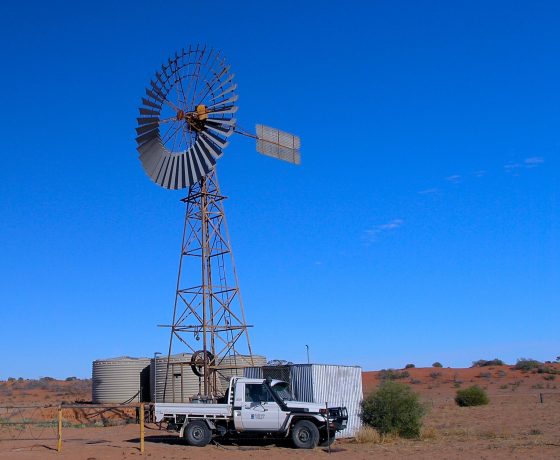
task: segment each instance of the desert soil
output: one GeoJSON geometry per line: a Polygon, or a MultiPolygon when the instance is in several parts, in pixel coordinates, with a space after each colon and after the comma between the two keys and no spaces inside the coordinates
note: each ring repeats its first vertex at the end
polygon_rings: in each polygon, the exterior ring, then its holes
{"type": "MultiPolygon", "coordinates": [[[[551,378],[546,374],[518,371],[509,366],[459,369],[441,368],[407,369],[409,376],[398,380],[410,385],[413,390],[419,393],[429,410],[425,419],[422,440],[393,439],[374,443],[359,443],[354,440],[338,440],[333,447],[331,458],[350,459],[405,458],[438,459],[472,458],[477,459],[560,459],[560,375],[551,378]],[[464,387],[476,384],[487,390],[491,402],[486,406],[463,408],[457,406],[453,398],[458,387],[464,387]]],[[[40,425],[3,425],[0,431],[0,459],[60,459],[109,460],[141,458],[139,439],[139,425],[134,423],[135,415],[132,411],[64,410],[63,449],[61,453],[56,452],[56,430],[50,423],[56,416],[56,405],[63,401],[68,403],[90,400],[91,394],[90,381],[49,381],[0,382],[0,420],[27,421],[48,421],[40,425]],[[18,414],[4,406],[17,406],[52,405],[52,408],[23,409],[18,414]],[[125,422],[129,423],[115,426],[101,426],[125,422]]],[[[210,445],[204,448],[187,447],[173,434],[161,431],[154,424],[146,424],[145,457],[160,459],[264,459],[268,460],[296,458],[310,459],[326,458],[329,454],[322,449],[303,451],[267,443],[236,445],[210,445]]],[[[364,393],[371,391],[380,383],[379,372],[363,372],[364,393]]]]}

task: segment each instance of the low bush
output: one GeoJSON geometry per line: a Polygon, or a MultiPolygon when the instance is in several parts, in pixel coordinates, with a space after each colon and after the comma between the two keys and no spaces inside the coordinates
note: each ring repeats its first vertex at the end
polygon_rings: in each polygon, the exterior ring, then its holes
{"type": "Polygon", "coordinates": [[[548,374],[543,377],[545,381],[546,380],[549,381],[554,380],[556,376],[554,375],[548,374]]]}
{"type": "Polygon", "coordinates": [[[516,365],[515,364],[515,369],[525,371],[529,371],[535,369],[537,369],[542,366],[542,363],[536,360],[532,359],[520,358],[519,360],[518,358],[516,365]]]}
{"type": "Polygon", "coordinates": [[[488,404],[489,400],[487,395],[485,391],[481,388],[475,385],[470,387],[463,389],[457,391],[455,399],[456,404],[462,407],[466,407],[484,405],[488,404]]]}
{"type": "Polygon", "coordinates": [[[440,377],[441,377],[441,372],[432,372],[429,374],[431,378],[435,380],[436,379],[440,377]]]}
{"type": "Polygon", "coordinates": [[[405,369],[415,368],[415,365],[411,363],[405,365],[405,369]]]}
{"type": "Polygon", "coordinates": [[[473,362],[473,366],[471,367],[478,367],[497,366],[501,366],[505,363],[501,360],[496,358],[492,360],[483,360],[483,359],[476,361],[473,362]]]}
{"type": "Polygon", "coordinates": [[[542,366],[537,369],[537,373],[542,374],[559,374],[560,372],[557,370],[551,367],[546,366],[542,366]]]}
{"type": "Polygon", "coordinates": [[[434,362],[432,365],[432,367],[436,367],[441,368],[443,367],[441,363],[439,362],[434,362]]]}
{"type": "Polygon", "coordinates": [[[408,378],[410,374],[406,371],[399,371],[392,369],[384,369],[379,372],[378,377],[381,380],[396,380],[401,379],[408,378]]]}
{"type": "Polygon", "coordinates": [[[362,411],[361,417],[364,424],[374,428],[382,435],[391,434],[396,434],[403,437],[412,438],[419,437],[422,424],[422,419],[426,412],[425,408],[421,403],[418,395],[411,390],[410,387],[402,383],[390,381],[385,381],[376,390],[365,397],[361,404],[362,411]]]}

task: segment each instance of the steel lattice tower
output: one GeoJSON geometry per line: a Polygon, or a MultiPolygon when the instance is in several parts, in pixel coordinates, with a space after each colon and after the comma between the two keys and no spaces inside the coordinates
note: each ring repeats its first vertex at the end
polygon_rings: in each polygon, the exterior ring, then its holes
{"type": "Polygon", "coordinates": [[[192,365],[201,377],[203,394],[214,399],[219,393],[217,373],[222,369],[235,367],[235,358],[239,355],[248,355],[252,365],[252,354],[246,321],[222,202],[226,198],[221,194],[215,169],[189,188],[188,196],[182,200],[186,206],[183,237],[171,331],[169,350],[170,356],[174,339],[178,339],[182,343],[193,353],[192,365]]]}

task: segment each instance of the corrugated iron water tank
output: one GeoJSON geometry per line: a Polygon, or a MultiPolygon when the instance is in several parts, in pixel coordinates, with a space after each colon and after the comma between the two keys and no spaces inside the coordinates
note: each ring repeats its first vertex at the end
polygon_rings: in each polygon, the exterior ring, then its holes
{"type": "Polygon", "coordinates": [[[218,370],[219,381],[222,387],[222,392],[226,390],[229,384],[229,381],[233,376],[244,377],[244,368],[266,365],[267,361],[266,357],[258,355],[252,355],[252,360],[250,355],[237,355],[233,356],[226,356],[218,365],[223,368],[218,370]]]}
{"type": "Polygon", "coordinates": [[[92,402],[100,404],[103,403],[122,403],[150,401],[150,389],[149,374],[150,358],[118,357],[94,361],[92,365],[92,402]]]}
{"type": "Polygon", "coordinates": [[[189,402],[193,396],[199,393],[199,378],[193,373],[190,363],[192,354],[182,353],[180,354],[172,355],[169,360],[169,367],[167,357],[159,357],[151,359],[150,374],[150,379],[152,391],[152,402],[189,402]]]}
{"type": "MultiPolygon", "coordinates": [[[[152,402],[170,402],[190,402],[193,397],[203,392],[201,379],[191,369],[191,354],[183,353],[170,356],[168,368],[167,357],[160,357],[151,360],[150,373],[150,379],[152,391],[152,402]]],[[[248,356],[238,355],[234,357],[225,357],[218,365],[223,368],[218,371],[218,382],[224,393],[232,376],[243,376],[243,368],[236,367],[258,366],[266,363],[266,357],[253,355],[252,363],[248,356]]]]}

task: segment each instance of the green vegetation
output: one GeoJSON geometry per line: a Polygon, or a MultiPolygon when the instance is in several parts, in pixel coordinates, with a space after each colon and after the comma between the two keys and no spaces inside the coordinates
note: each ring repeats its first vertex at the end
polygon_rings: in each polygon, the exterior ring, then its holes
{"type": "Polygon", "coordinates": [[[415,368],[415,365],[411,363],[405,365],[405,369],[415,368]]]}
{"type": "Polygon", "coordinates": [[[492,360],[483,360],[483,359],[476,361],[473,362],[473,366],[471,367],[480,367],[497,366],[501,366],[505,363],[501,360],[496,358],[492,360]]]}
{"type": "Polygon", "coordinates": [[[441,363],[436,361],[436,363],[435,361],[432,365],[432,367],[436,367],[441,368],[443,367],[441,363]]]}
{"type": "Polygon", "coordinates": [[[535,369],[537,369],[543,365],[541,362],[533,359],[520,358],[519,360],[518,358],[516,365],[515,364],[515,369],[525,371],[529,371],[535,369]]]}
{"type": "Polygon", "coordinates": [[[410,374],[406,371],[399,371],[392,369],[384,369],[380,371],[379,370],[378,378],[381,380],[396,380],[401,379],[408,378],[410,374]]]}
{"type": "Polygon", "coordinates": [[[366,396],[362,402],[362,412],[361,417],[364,424],[373,427],[382,435],[389,434],[397,434],[403,437],[412,438],[419,437],[422,424],[422,419],[426,412],[426,410],[419,400],[419,396],[415,393],[406,384],[390,381],[384,381],[377,390],[366,396]]]}
{"type": "Polygon", "coordinates": [[[456,394],[455,401],[459,406],[464,407],[484,405],[488,404],[489,400],[487,395],[485,391],[481,388],[475,385],[464,389],[458,390],[456,394]]]}

